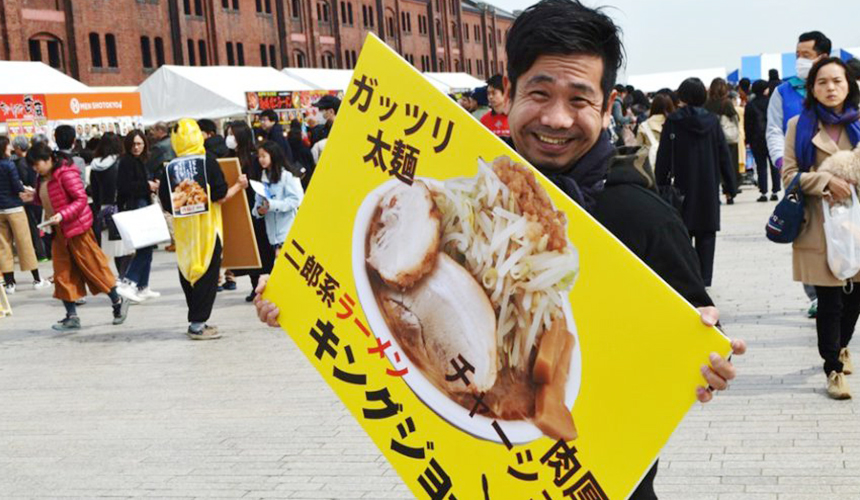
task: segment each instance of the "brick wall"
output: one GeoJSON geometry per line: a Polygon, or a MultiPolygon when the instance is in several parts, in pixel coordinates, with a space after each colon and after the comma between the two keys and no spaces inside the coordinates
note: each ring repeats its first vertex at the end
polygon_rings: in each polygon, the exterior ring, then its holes
{"type": "Polygon", "coordinates": [[[488,33],[505,33],[511,22],[509,16],[496,14],[492,7],[478,8],[474,5],[461,5],[459,0],[260,0],[261,12],[257,11],[257,0],[189,0],[186,14],[186,0],[3,0],[0,4],[0,59],[31,60],[31,44],[46,62],[89,85],[138,85],[155,70],[160,62],[167,64],[233,64],[281,66],[284,59],[290,66],[352,68],[365,38],[370,31],[376,33],[419,69],[429,71],[464,71],[483,79],[492,74],[492,63],[499,70],[504,64],[504,45],[488,45],[488,33]],[[278,8],[283,14],[283,30],[279,29],[278,8]],[[180,54],[175,54],[174,37],[178,38],[180,54]],[[475,26],[479,26],[480,39],[475,41],[475,26]],[[436,22],[440,25],[441,37],[436,32],[436,22]],[[95,39],[99,49],[93,54],[95,39]]]}

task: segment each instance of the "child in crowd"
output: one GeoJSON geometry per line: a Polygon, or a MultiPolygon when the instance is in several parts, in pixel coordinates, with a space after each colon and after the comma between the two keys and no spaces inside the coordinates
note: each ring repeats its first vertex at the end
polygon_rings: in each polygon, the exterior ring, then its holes
{"type": "Polygon", "coordinates": [[[303,198],[304,194],[301,183],[299,170],[288,163],[281,147],[272,141],[265,141],[257,147],[259,165],[263,169],[262,180],[266,193],[265,197],[259,194],[255,195],[255,203],[252,213],[255,217],[265,219],[266,232],[269,243],[273,248],[276,256],[283,244],[296,216],[297,210],[303,198]]]}
{"type": "Polygon", "coordinates": [[[68,154],[53,151],[44,143],[35,143],[26,154],[27,161],[40,175],[36,191],[23,192],[21,197],[25,202],[34,201],[44,207],[46,219],[56,227],[52,243],[54,282],[54,297],[63,301],[66,311],[66,317],[51,328],[58,331],[79,330],[81,325],[76,310],[76,301],[84,297],[88,286],[92,294],[105,293],[111,298],[114,325],[121,325],[126,320],[129,304],[117,294],[115,277],[108,266],[107,258],[96,243],[92,230],[93,218],[79,171],[68,154]]]}
{"type": "Polygon", "coordinates": [[[159,197],[163,207],[168,210],[175,205],[168,176],[174,162],[196,161],[205,170],[206,186],[202,186],[209,202],[208,211],[195,215],[174,217],[174,227],[176,251],[180,275],[180,283],[186,298],[189,326],[186,334],[193,340],[208,340],[221,338],[217,328],[206,324],[210,316],[216,297],[222,254],[223,229],[222,224],[221,205],[248,186],[247,176],[241,175],[237,183],[228,188],[222,172],[214,156],[205,152],[204,137],[197,123],[191,119],[182,119],[176,125],[171,136],[171,144],[177,156],[161,174],[159,197]]]}

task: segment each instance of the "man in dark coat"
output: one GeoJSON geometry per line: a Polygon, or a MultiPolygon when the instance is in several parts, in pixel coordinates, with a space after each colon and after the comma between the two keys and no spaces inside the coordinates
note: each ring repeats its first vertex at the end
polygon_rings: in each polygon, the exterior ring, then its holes
{"type": "Polygon", "coordinates": [[[663,128],[657,157],[655,173],[658,186],[674,185],[683,195],[682,218],[695,244],[701,267],[701,274],[706,287],[710,286],[712,281],[716,234],[720,229],[720,207],[719,192],[721,174],[725,183],[724,190],[733,198],[736,192],[730,152],[718,118],[701,107],[707,98],[707,92],[703,83],[697,77],[683,81],[678,92],[683,107],[669,116],[663,128]]]}
{"type": "Polygon", "coordinates": [[[746,140],[752,151],[756,166],[759,188],[761,195],[756,201],[761,202],[767,202],[768,176],[770,175],[772,183],[772,190],[771,201],[777,201],[781,183],[780,174],[771,161],[767,146],[766,132],[767,124],[767,111],[769,102],[768,83],[763,80],[758,80],[752,85],[750,102],[745,106],[744,121],[744,127],[746,140]]]}
{"type": "Polygon", "coordinates": [[[272,110],[264,110],[260,116],[260,124],[264,135],[264,139],[273,141],[282,148],[288,161],[293,163],[294,159],[293,154],[283,130],[282,126],[280,125],[278,115],[272,110]]]}
{"type": "Polygon", "coordinates": [[[204,147],[207,152],[213,155],[217,159],[225,158],[231,155],[229,148],[226,145],[224,137],[218,134],[217,127],[214,121],[209,119],[200,119],[196,121],[205,138],[204,143],[204,147]]]}
{"type": "Polygon", "coordinates": [[[145,165],[150,179],[155,179],[159,177],[161,172],[166,164],[176,157],[170,142],[170,130],[166,123],[162,122],[157,122],[152,126],[151,131],[153,140],[149,149],[149,156],[145,165]]]}

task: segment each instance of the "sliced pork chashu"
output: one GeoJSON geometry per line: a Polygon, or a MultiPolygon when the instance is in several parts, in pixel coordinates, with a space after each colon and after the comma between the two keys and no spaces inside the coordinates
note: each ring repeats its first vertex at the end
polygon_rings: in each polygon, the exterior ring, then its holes
{"type": "Polygon", "coordinates": [[[445,253],[439,251],[433,270],[411,288],[404,291],[385,289],[381,291],[380,301],[400,343],[413,361],[435,376],[433,382],[455,393],[480,393],[492,388],[497,378],[496,319],[491,303],[483,290],[469,272],[445,253]],[[474,368],[474,373],[465,372],[468,386],[462,378],[446,379],[445,375],[457,374],[452,359],[461,367],[465,366],[463,360],[474,368]]]}
{"type": "Polygon", "coordinates": [[[376,270],[383,281],[390,286],[402,290],[411,286],[433,269],[439,249],[441,226],[441,215],[434,202],[430,191],[424,183],[417,181],[411,185],[399,184],[384,195],[378,206],[369,234],[367,263],[376,270]]]}

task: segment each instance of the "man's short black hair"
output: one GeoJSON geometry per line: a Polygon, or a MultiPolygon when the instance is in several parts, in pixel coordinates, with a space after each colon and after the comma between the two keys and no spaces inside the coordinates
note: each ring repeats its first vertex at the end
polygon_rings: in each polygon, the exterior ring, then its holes
{"type": "Polygon", "coordinates": [[[683,81],[680,86],[677,93],[680,100],[688,105],[699,107],[703,106],[707,100],[708,94],[707,90],[704,84],[699,78],[692,77],[683,81]]]}
{"type": "Polygon", "coordinates": [[[488,87],[492,87],[498,90],[504,90],[503,83],[503,78],[501,74],[496,74],[487,79],[486,83],[488,87]]]}
{"type": "Polygon", "coordinates": [[[54,138],[59,150],[68,150],[73,148],[76,137],[76,131],[71,125],[59,125],[54,132],[54,138]]]}
{"type": "Polygon", "coordinates": [[[272,122],[277,123],[278,123],[279,120],[277,115],[275,111],[270,109],[266,109],[268,110],[265,110],[261,113],[260,118],[265,118],[272,122]]]}
{"type": "Polygon", "coordinates": [[[860,59],[856,58],[852,58],[845,63],[851,72],[854,79],[856,80],[860,80],[860,59]]]}
{"type": "Polygon", "coordinates": [[[217,127],[214,121],[210,119],[198,119],[197,123],[200,129],[203,133],[212,134],[217,134],[217,127]]]}
{"type": "Polygon", "coordinates": [[[341,104],[341,100],[336,97],[331,95],[326,95],[321,97],[316,104],[316,106],[320,111],[328,109],[332,110],[337,113],[341,104]]]}
{"type": "Polygon", "coordinates": [[[746,93],[750,92],[751,85],[751,81],[749,78],[743,77],[745,78],[740,79],[738,86],[738,87],[746,93]]]}
{"type": "Polygon", "coordinates": [[[601,80],[601,89],[603,93],[603,105],[605,109],[619,70],[623,64],[624,54],[620,28],[600,9],[586,7],[577,0],[542,0],[524,11],[519,15],[510,29],[506,44],[508,78],[511,83],[511,99],[515,95],[518,78],[530,69],[540,55],[562,55],[583,54],[597,56],[603,60],[603,74],[601,80]]]}
{"type": "Polygon", "coordinates": [[[614,84],[614,90],[619,93],[623,93],[626,92],[626,88],[624,85],[620,84],[616,84],[615,86],[614,84]]]}
{"type": "Polygon", "coordinates": [[[832,49],[832,45],[831,40],[822,33],[818,31],[811,31],[802,34],[799,36],[798,43],[811,41],[815,42],[813,47],[818,55],[829,55],[832,49]]]}

